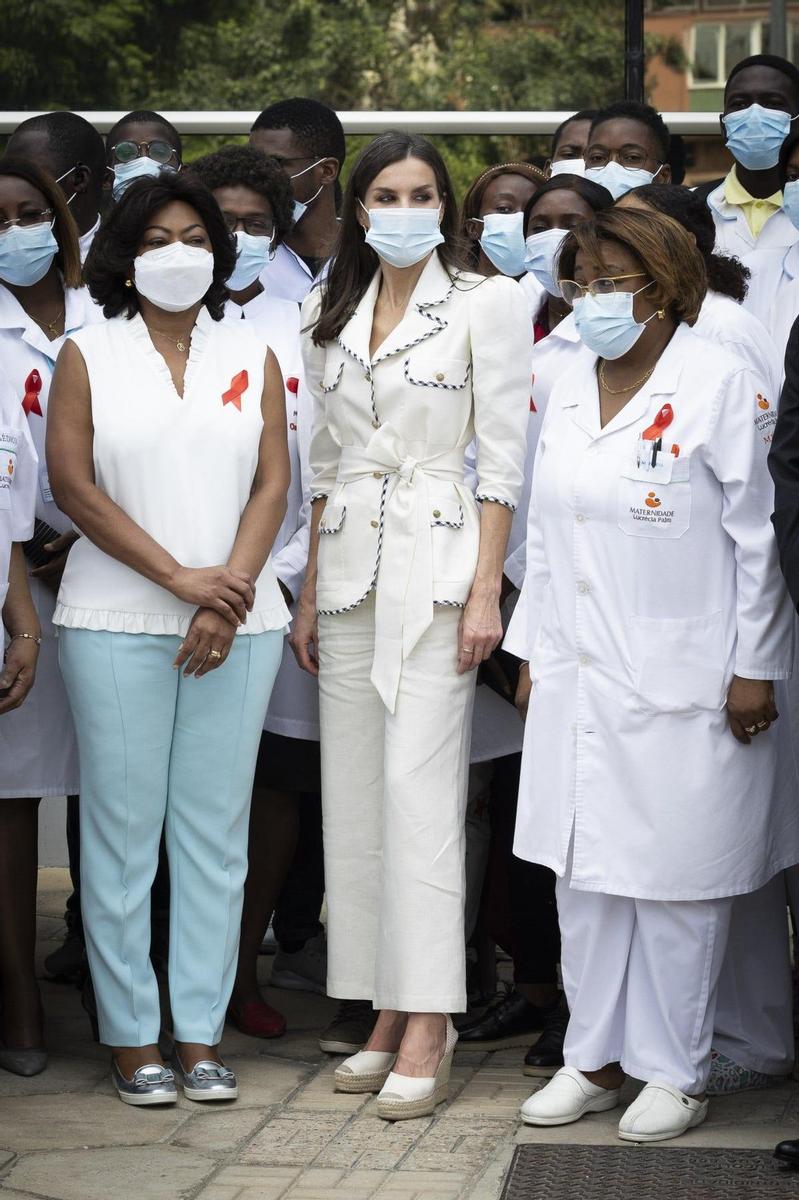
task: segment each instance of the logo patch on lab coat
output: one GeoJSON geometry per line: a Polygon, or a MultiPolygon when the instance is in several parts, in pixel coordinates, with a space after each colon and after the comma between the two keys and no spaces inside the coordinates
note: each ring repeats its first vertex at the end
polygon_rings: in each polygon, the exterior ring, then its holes
{"type": "Polygon", "coordinates": [[[776,414],[769,401],[761,392],[756,395],[756,404],[755,427],[767,446],[772,442],[774,430],[776,423],[776,414]]]}

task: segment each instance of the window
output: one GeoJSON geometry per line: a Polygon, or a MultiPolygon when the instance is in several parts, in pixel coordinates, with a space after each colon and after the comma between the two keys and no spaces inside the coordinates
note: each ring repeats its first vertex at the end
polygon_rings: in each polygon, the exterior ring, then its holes
{"type": "MultiPolygon", "coordinates": [[[[689,87],[694,88],[723,88],[731,70],[737,62],[750,55],[768,52],[769,38],[769,27],[766,21],[758,20],[746,21],[696,23],[693,27],[689,43],[689,87]]],[[[791,22],[788,26],[788,50],[792,61],[796,61],[796,53],[799,48],[799,22],[791,22]]],[[[706,7],[711,7],[712,0],[705,0],[706,7]]],[[[725,0],[725,8],[732,6],[725,0]]]]}

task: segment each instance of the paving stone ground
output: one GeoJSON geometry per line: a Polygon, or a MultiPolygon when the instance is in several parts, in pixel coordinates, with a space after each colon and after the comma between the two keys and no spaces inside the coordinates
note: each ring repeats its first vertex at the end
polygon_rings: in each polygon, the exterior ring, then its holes
{"type": "MultiPolygon", "coordinates": [[[[25,1081],[0,1070],[0,1200],[338,1200],[497,1200],[516,1142],[619,1144],[614,1134],[619,1112],[593,1115],[576,1126],[540,1131],[518,1125],[518,1106],[536,1083],[521,1075],[522,1049],[457,1053],[450,1102],[430,1118],[389,1125],[376,1117],[374,1099],[333,1093],[331,1077],[336,1062],[319,1052],[316,1036],[334,1011],[334,1002],[307,994],[266,989],[267,998],[288,1014],[290,1031],[283,1039],[264,1043],[228,1028],[223,1046],[226,1058],[239,1075],[240,1099],[230,1106],[210,1110],[182,1099],[172,1109],[133,1109],[118,1102],[108,1076],[107,1052],[94,1044],[76,990],[44,982],[51,1064],[44,1075],[25,1081]]],[[[799,1085],[792,1080],[769,1090],[715,1100],[707,1124],[671,1145],[770,1149],[782,1137],[799,1136],[799,1085]]],[[[40,872],[40,957],[44,957],[61,938],[67,873],[53,869],[40,872]]],[[[260,960],[266,983],[272,960],[260,960]]]]}

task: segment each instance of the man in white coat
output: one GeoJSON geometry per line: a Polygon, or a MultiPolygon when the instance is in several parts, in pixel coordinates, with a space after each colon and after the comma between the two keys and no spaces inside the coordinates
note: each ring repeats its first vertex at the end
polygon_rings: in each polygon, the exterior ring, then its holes
{"type": "Polygon", "coordinates": [[[787,60],[771,55],[755,55],[741,61],[732,70],[726,84],[721,125],[726,144],[735,161],[728,175],[707,197],[716,226],[718,248],[739,257],[752,272],[750,291],[744,303],[768,326],[770,305],[780,276],[782,255],[773,251],[785,250],[796,241],[799,234],[784,210],[778,164],[781,147],[799,113],[799,70],[787,60]]]}

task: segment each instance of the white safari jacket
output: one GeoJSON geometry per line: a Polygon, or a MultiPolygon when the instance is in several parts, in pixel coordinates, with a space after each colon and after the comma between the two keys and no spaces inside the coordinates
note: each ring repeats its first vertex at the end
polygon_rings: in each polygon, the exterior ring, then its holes
{"type": "Polygon", "coordinates": [[[327,497],[320,525],[317,607],[322,614],[343,613],[359,605],[376,588],[376,643],[372,681],[392,712],[403,662],[432,621],[434,604],[464,605],[469,595],[479,550],[479,501],[494,501],[515,510],[522,489],[531,375],[532,330],[524,294],[514,280],[461,274],[451,278],[435,252],[423,271],[403,319],[371,358],[369,350],[374,308],[380,284],[379,269],[354,314],[335,341],[321,348],[313,344],[309,328],[319,315],[320,295],[318,289],[305,300],[302,317],[304,378],[314,401],[314,429],[311,446],[312,498],[327,497]],[[477,495],[464,482],[464,452],[474,436],[477,441],[477,495]]]}

